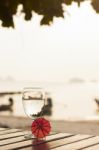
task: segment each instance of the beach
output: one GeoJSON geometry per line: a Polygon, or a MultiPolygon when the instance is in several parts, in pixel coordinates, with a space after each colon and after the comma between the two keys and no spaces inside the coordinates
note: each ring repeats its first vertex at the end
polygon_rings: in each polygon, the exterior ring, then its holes
{"type": "MultiPolygon", "coordinates": [[[[77,134],[86,134],[99,135],[99,121],[97,120],[86,120],[72,121],[74,120],[70,121],[66,120],[65,121],[59,120],[50,120],[51,125],[52,127],[52,131],[57,132],[63,132],[77,134]]],[[[4,116],[0,116],[0,127],[7,127],[12,128],[27,129],[31,124],[32,122],[33,121],[25,117],[18,117],[4,116]]]]}

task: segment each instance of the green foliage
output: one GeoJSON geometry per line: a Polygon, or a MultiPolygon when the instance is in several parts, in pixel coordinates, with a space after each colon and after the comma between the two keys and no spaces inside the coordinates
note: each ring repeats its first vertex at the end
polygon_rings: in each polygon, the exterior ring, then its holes
{"type": "MultiPolygon", "coordinates": [[[[23,6],[23,8],[22,12],[24,12],[25,16],[25,20],[31,20],[33,12],[35,12],[39,15],[41,15],[44,17],[41,20],[40,24],[42,25],[46,24],[48,25],[53,21],[53,17],[64,17],[64,13],[62,5],[63,4],[67,5],[67,6],[72,4],[72,2],[74,2],[78,3],[78,7],[79,6],[81,5],[79,4],[85,0],[0,0],[0,19],[2,22],[2,26],[7,27],[14,27],[13,16],[14,15],[17,13],[17,9],[20,4],[24,5],[23,6]]],[[[98,14],[99,12],[99,0],[91,0],[91,3],[93,7],[96,11],[98,14]]]]}

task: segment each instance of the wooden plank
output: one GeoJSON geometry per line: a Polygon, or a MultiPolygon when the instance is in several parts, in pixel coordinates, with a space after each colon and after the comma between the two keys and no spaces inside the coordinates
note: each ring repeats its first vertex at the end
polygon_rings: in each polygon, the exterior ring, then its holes
{"type": "MultiPolygon", "coordinates": [[[[20,142],[16,143],[3,146],[0,146],[0,150],[4,150],[2,149],[7,150],[8,150],[11,149],[9,150],[13,149],[14,150],[15,148],[19,149],[20,147],[29,146],[27,145],[32,145],[33,141],[33,140],[30,139],[30,140],[20,142]]],[[[61,138],[69,136],[71,136],[71,134],[65,133],[60,133],[58,134],[57,134],[46,137],[46,140],[55,140],[57,138],[61,138]]]]}
{"type": "Polygon", "coordinates": [[[23,130],[15,129],[8,129],[10,130],[6,130],[0,131],[0,136],[5,134],[9,134],[14,133],[19,131],[19,132],[23,130]]]}
{"type": "MultiPolygon", "coordinates": [[[[47,141],[47,143],[45,140],[45,143],[41,144],[37,145],[40,147],[40,145],[41,145],[42,148],[44,145],[48,145],[49,149],[53,149],[53,148],[61,146],[65,144],[69,144],[77,141],[82,141],[80,140],[86,139],[91,137],[93,136],[87,135],[75,135],[70,137],[59,139],[55,139],[47,141]]],[[[33,150],[35,146],[31,145],[31,148],[30,146],[26,148],[27,147],[21,148],[19,149],[22,150],[33,150]]],[[[61,150],[61,147],[60,148],[61,150]]]]}
{"type": "Polygon", "coordinates": [[[95,145],[94,145],[90,147],[84,148],[84,150],[99,150],[99,144],[95,145]]]}
{"type": "Polygon", "coordinates": [[[22,136],[23,134],[23,132],[18,132],[14,133],[3,135],[0,136],[0,141],[3,140],[15,137],[22,136]]]}
{"type": "Polygon", "coordinates": [[[87,139],[77,142],[69,144],[59,147],[55,148],[55,150],[60,150],[61,147],[61,150],[81,150],[85,148],[94,144],[99,144],[99,136],[95,136],[97,137],[94,137],[87,139]]]}
{"type": "MultiPolygon", "coordinates": [[[[9,139],[3,140],[0,142],[0,146],[11,144],[19,142],[24,141],[26,140],[24,136],[22,134],[22,136],[10,138],[9,139]]],[[[51,133],[49,136],[56,134],[58,133],[52,132],[51,133]]]]}
{"type": "Polygon", "coordinates": [[[0,128],[0,131],[3,131],[8,129],[10,128],[0,128]]]}
{"type": "Polygon", "coordinates": [[[18,137],[11,138],[4,140],[0,141],[0,147],[4,145],[11,144],[12,143],[16,143],[22,141],[26,140],[25,139],[24,136],[20,136],[18,137]]]}

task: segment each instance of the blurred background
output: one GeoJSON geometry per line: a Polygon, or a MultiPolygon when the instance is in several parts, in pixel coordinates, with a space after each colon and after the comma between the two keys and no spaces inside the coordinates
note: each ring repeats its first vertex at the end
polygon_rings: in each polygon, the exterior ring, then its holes
{"type": "MultiPolygon", "coordinates": [[[[24,87],[41,87],[45,89],[49,94],[51,99],[50,113],[46,115],[52,120],[70,121],[87,120],[98,120],[99,118],[99,56],[99,14],[97,13],[99,9],[99,2],[95,0],[93,1],[88,0],[84,2],[83,0],[81,4],[79,0],[74,2],[70,5],[63,4],[64,18],[58,18],[54,17],[53,21],[50,26],[46,25],[41,26],[40,23],[42,16],[37,15],[37,13],[33,12],[33,18],[28,21],[24,20],[24,13],[21,13],[22,5],[19,5],[17,15],[13,15],[14,24],[14,28],[10,27],[5,27],[1,25],[0,29],[0,118],[1,116],[0,125],[3,126],[8,126],[9,123],[3,121],[3,117],[9,117],[13,118],[18,117],[26,117],[23,109],[22,102],[22,91],[24,87]],[[80,7],[77,5],[80,4],[80,7]]],[[[2,17],[1,19],[1,23],[2,25],[2,17]]]]}

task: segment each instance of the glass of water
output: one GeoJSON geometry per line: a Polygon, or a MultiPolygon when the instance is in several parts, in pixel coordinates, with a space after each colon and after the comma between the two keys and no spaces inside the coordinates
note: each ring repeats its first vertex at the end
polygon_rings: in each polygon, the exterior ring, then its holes
{"type": "MultiPolygon", "coordinates": [[[[45,91],[41,88],[37,88],[39,87],[34,88],[28,87],[30,88],[24,88],[23,90],[22,97],[23,107],[26,115],[30,118],[32,119],[30,120],[34,120],[39,117],[43,116],[43,112],[45,104],[45,100],[46,96],[45,95],[45,91]]],[[[29,130],[24,132],[25,137],[31,137],[32,135],[31,130],[31,126],[30,128],[30,132],[29,130]]]]}

